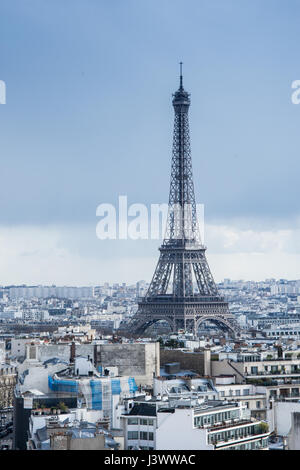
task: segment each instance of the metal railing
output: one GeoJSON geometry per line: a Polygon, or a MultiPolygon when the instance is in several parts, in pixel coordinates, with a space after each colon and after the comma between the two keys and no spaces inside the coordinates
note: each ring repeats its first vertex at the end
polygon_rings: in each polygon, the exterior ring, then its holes
{"type": "Polygon", "coordinates": [[[251,425],[256,426],[254,425],[259,425],[259,423],[254,422],[248,419],[239,419],[236,421],[233,420],[235,419],[231,419],[229,423],[219,424],[213,425],[209,425],[208,430],[211,431],[216,431],[230,428],[243,425],[251,425]]]}

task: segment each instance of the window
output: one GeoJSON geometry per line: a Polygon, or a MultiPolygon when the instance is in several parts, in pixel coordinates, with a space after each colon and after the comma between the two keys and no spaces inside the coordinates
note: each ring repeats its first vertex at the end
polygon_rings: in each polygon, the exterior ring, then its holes
{"type": "Polygon", "coordinates": [[[148,421],[148,425],[151,426],[153,426],[153,419],[149,419],[148,421]]]}
{"type": "Polygon", "coordinates": [[[136,418],[128,418],[128,425],[137,425],[138,423],[138,419],[136,418]]]}
{"type": "Polygon", "coordinates": [[[259,408],[261,407],[261,403],[262,402],[258,401],[256,403],[256,408],[260,409],[259,408]]]}
{"type": "Polygon", "coordinates": [[[154,440],[153,433],[154,432],[149,432],[149,440],[152,441],[154,440]]]}
{"type": "Polygon", "coordinates": [[[236,396],[240,396],[241,395],[240,390],[236,390],[235,392],[236,396]]]}
{"type": "Polygon", "coordinates": [[[144,431],[140,432],[140,439],[143,440],[148,440],[148,433],[146,432],[142,432],[144,431]]]}
{"type": "Polygon", "coordinates": [[[138,431],[129,431],[128,434],[128,440],[138,439],[138,431]]]}
{"type": "Polygon", "coordinates": [[[244,389],[243,391],[243,395],[250,395],[250,389],[244,389]]]}
{"type": "Polygon", "coordinates": [[[35,359],[36,357],[36,350],[35,346],[30,346],[29,353],[29,358],[31,359],[35,359]]]}
{"type": "Polygon", "coordinates": [[[146,419],[140,419],[140,425],[144,425],[147,426],[148,424],[148,420],[146,419]]]}

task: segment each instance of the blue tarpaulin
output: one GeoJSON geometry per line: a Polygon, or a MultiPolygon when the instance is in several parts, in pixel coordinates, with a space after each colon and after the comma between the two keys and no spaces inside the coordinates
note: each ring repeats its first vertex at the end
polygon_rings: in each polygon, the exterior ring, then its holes
{"type": "Polygon", "coordinates": [[[100,380],[91,380],[90,383],[90,385],[92,393],[92,409],[97,410],[102,410],[102,384],[100,380]]]}
{"type": "Polygon", "coordinates": [[[135,379],[133,377],[129,377],[128,381],[129,387],[130,394],[131,393],[133,393],[138,390],[138,388],[136,384],[135,379]]]}

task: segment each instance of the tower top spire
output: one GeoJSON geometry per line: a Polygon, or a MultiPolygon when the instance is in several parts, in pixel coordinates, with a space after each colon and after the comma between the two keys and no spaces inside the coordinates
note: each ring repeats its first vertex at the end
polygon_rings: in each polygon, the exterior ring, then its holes
{"type": "Polygon", "coordinates": [[[189,93],[183,89],[183,77],[182,68],[183,62],[180,62],[180,84],[179,88],[173,95],[173,105],[175,109],[175,111],[182,112],[187,112],[190,104],[189,93]]]}
{"type": "Polygon", "coordinates": [[[181,61],[180,63],[180,88],[182,91],[183,87],[183,82],[182,67],[183,63],[181,61]]]}

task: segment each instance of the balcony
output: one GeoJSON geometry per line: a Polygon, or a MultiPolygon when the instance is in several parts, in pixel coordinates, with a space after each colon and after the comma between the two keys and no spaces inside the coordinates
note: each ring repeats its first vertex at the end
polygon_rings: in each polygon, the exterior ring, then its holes
{"type": "Polygon", "coordinates": [[[299,403],[300,399],[300,395],[299,394],[297,399],[297,396],[295,396],[289,395],[291,396],[282,396],[274,397],[276,402],[290,402],[299,403]]]}
{"type": "MultiPolygon", "coordinates": [[[[248,442],[254,441],[253,444],[254,442],[255,449],[252,450],[267,450],[268,448],[268,441],[269,433],[259,435],[255,436],[256,435],[250,435],[244,438],[243,437],[235,439],[235,438],[232,439],[230,438],[226,440],[217,442],[212,442],[213,445],[215,445],[215,449],[226,450],[226,447],[229,447],[228,451],[232,445],[246,444],[248,442]],[[265,442],[263,440],[264,438],[265,442]]],[[[245,449],[240,449],[243,450],[245,449]]]]}
{"type": "Polygon", "coordinates": [[[209,432],[213,432],[226,429],[248,425],[253,425],[258,424],[250,420],[236,419],[238,420],[232,419],[227,421],[229,422],[223,422],[218,424],[208,425],[208,428],[207,428],[209,432]]]}
{"type": "Polygon", "coordinates": [[[244,374],[245,378],[251,378],[272,377],[276,377],[280,376],[285,377],[296,376],[300,376],[300,369],[295,370],[297,371],[293,371],[279,370],[278,368],[278,370],[250,372],[245,372],[244,374]]]}
{"type": "Polygon", "coordinates": [[[296,361],[300,362],[300,357],[295,357],[275,358],[267,357],[265,358],[255,357],[255,360],[247,360],[247,357],[241,357],[237,358],[236,362],[243,363],[247,363],[247,364],[251,363],[262,362],[266,363],[269,362],[279,362],[277,363],[284,362],[296,361]]]}
{"type": "MultiPolygon", "coordinates": [[[[213,434],[209,436],[209,443],[219,447],[219,446],[223,446],[234,443],[234,442],[238,443],[256,439],[268,438],[270,433],[269,432],[267,424],[262,422],[254,423],[252,421],[244,422],[247,420],[237,423],[237,425],[245,425],[249,424],[254,425],[250,432],[245,430],[248,428],[240,428],[241,432],[237,432],[237,430],[235,430],[234,434],[222,438],[223,440],[217,440],[217,434],[213,434]]],[[[220,429],[215,428],[212,430],[218,432],[223,429],[228,429],[228,427],[220,427],[220,429]]]]}

